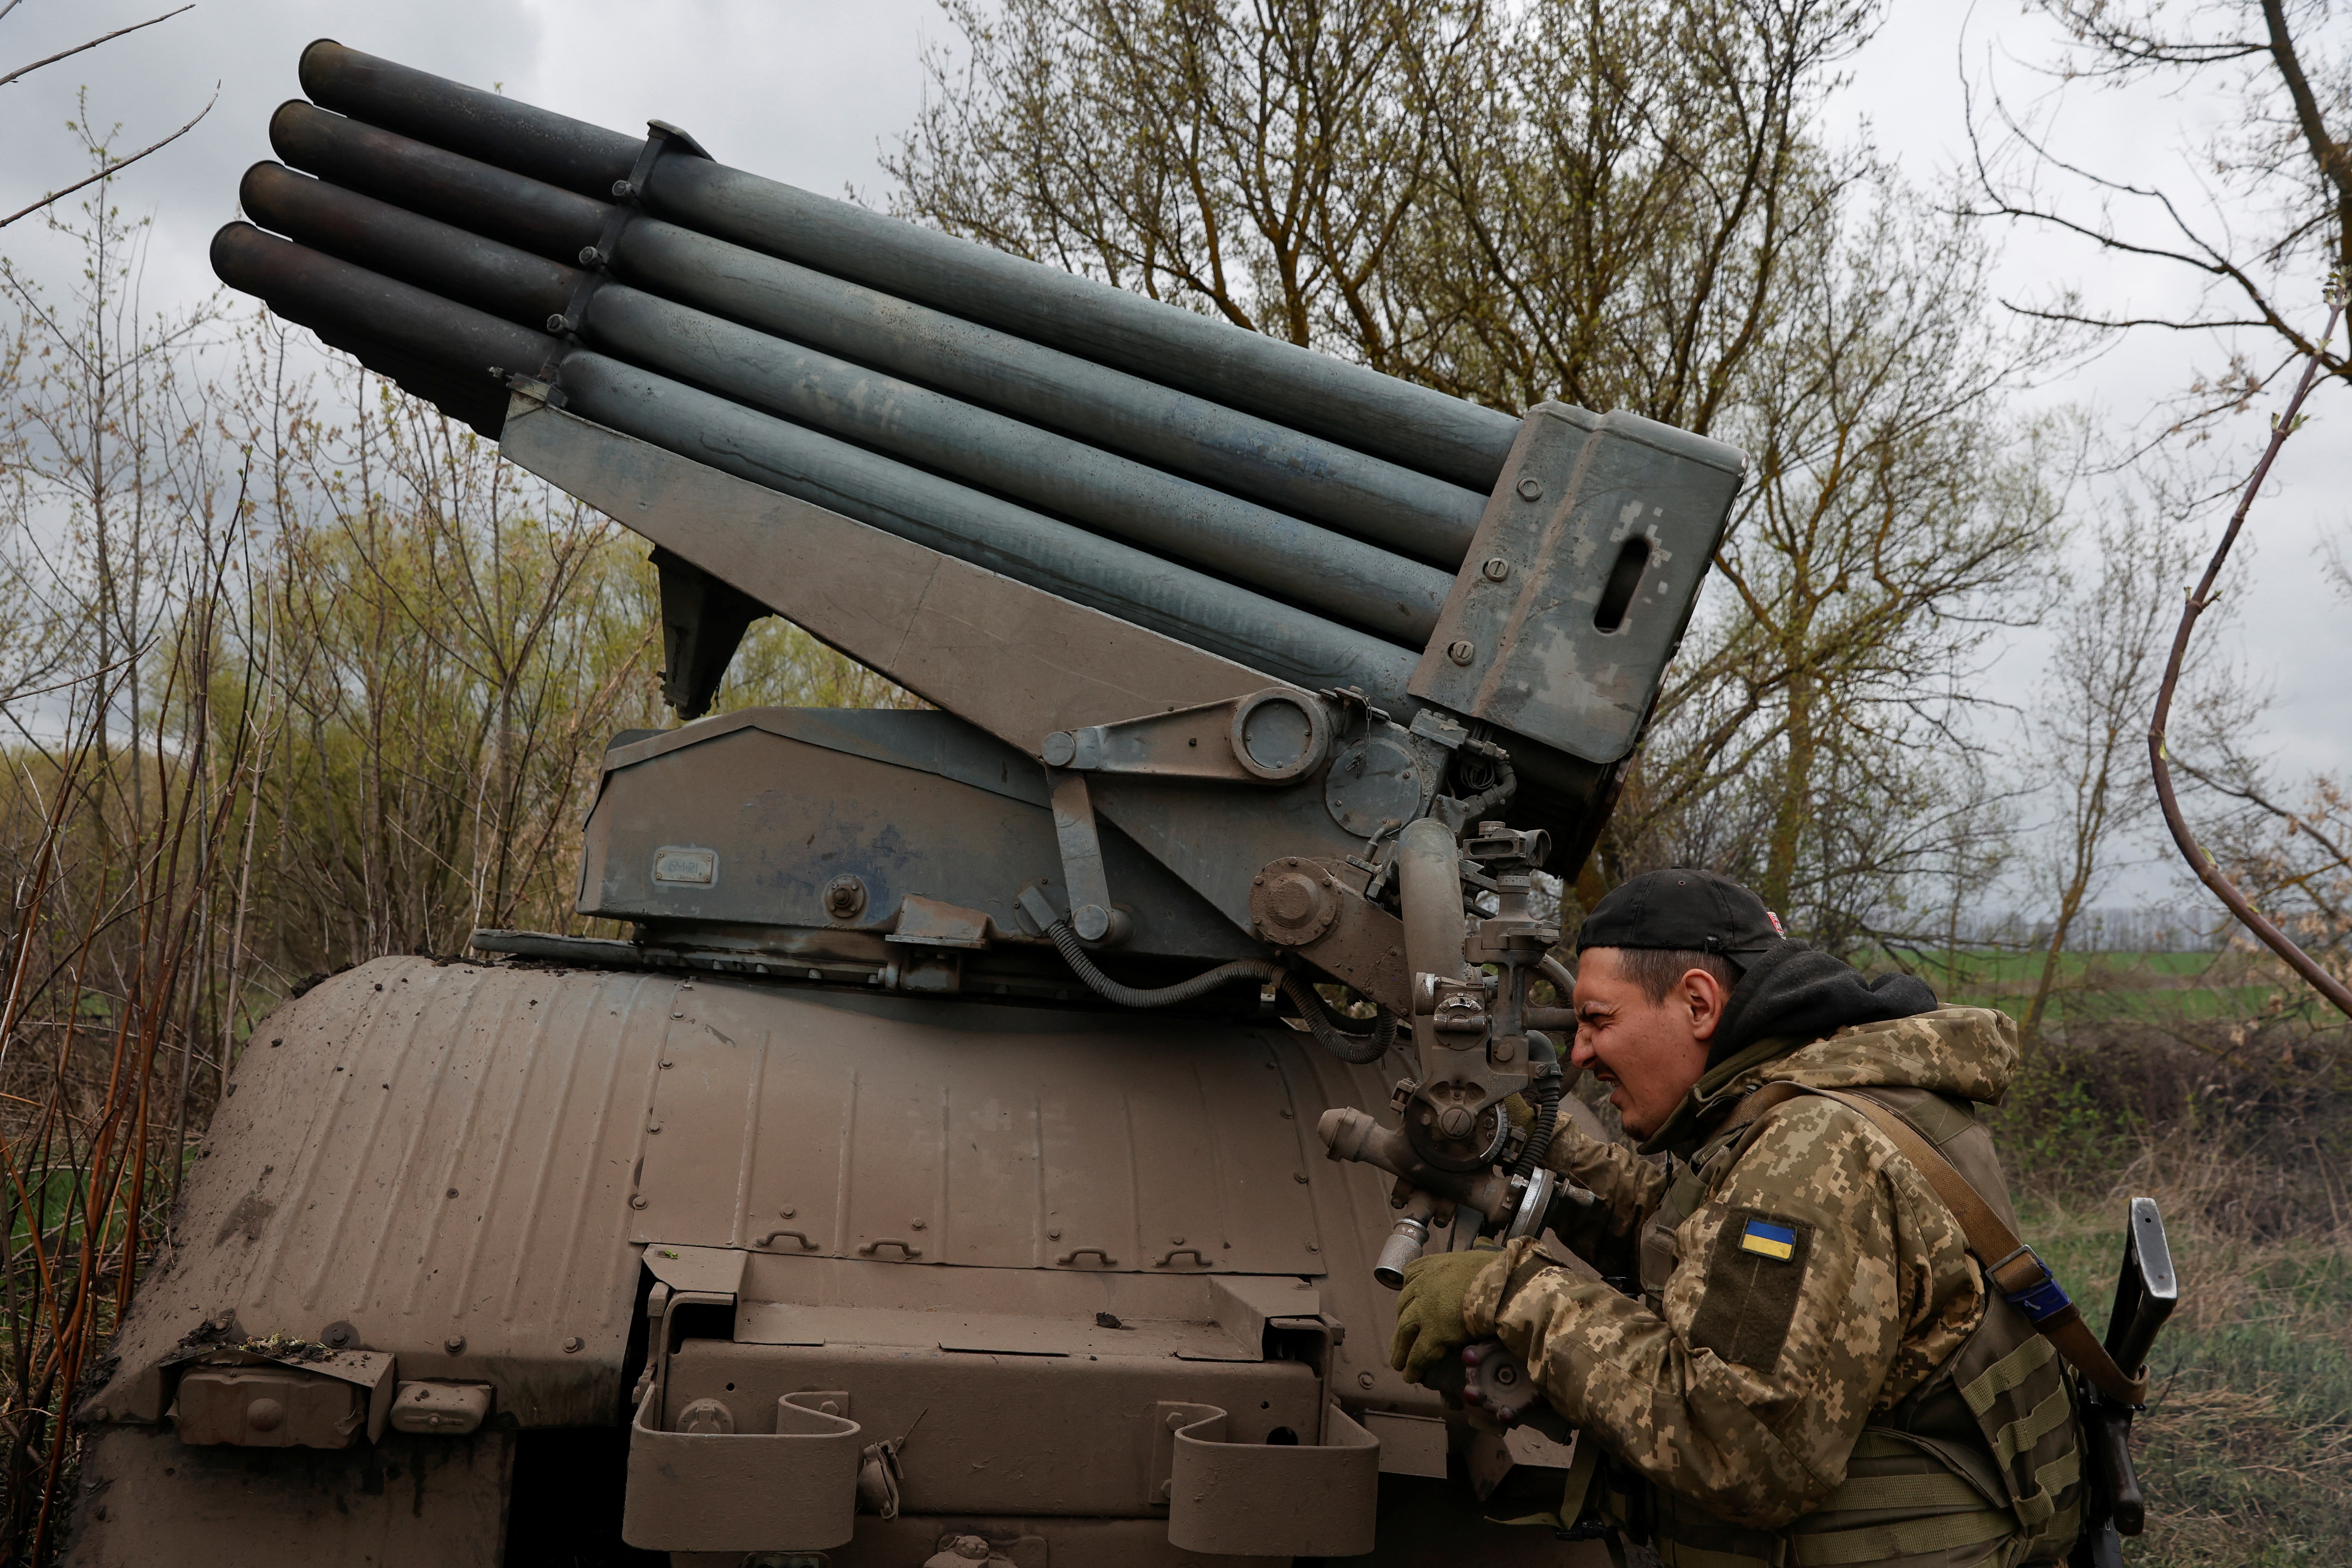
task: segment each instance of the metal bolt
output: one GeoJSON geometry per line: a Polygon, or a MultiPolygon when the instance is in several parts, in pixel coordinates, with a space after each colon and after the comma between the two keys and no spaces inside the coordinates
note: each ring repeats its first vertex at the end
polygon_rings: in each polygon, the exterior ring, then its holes
{"type": "Polygon", "coordinates": [[[1457,665],[1466,666],[1475,658],[1476,652],[1475,644],[1465,639],[1457,639],[1449,644],[1446,651],[1449,658],[1457,665]]]}
{"type": "Polygon", "coordinates": [[[658,1122],[649,1123],[648,1130],[649,1133],[658,1134],[662,1130],[662,1124],[658,1122]]]}
{"type": "Polygon", "coordinates": [[[915,1217],[910,1220],[910,1228],[919,1231],[926,1229],[926,1222],[921,1217],[915,1217]]]}
{"type": "Polygon", "coordinates": [[[1311,1253],[1319,1253],[1319,1243],[1310,1241],[1306,1244],[1306,1250],[1311,1253]]]}
{"type": "Polygon", "coordinates": [[[1472,1113],[1464,1107],[1455,1105],[1446,1107],[1438,1117],[1437,1126],[1441,1133],[1449,1138],[1458,1139],[1466,1136],[1472,1130],[1475,1121],[1472,1113]]]}
{"type": "Polygon", "coordinates": [[[1486,559],[1482,566],[1482,574],[1489,581],[1500,583],[1509,575],[1509,563],[1499,555],[1486,559]]]}
{"type": "Polygon", "coordinates": [[[577,258],[580,266],[592,267],[599,264],[603,258],[596,247],[592,245],[582,247],[577,258]]]}
{"type": "Polygon", "coordinates": [[[1517,492],[1525,500],[1533,501],[1540,499],[1543,493],[1543,488],[1539,481],[1532,478],[1521,479],[1517,488],[1517,492]]]}
{"type": "Polygon", "coordinates": [[[1061,1239],[1063,1233],[1060,1228],[1049,1228],[1047,1235],[1048,1239],[1056,1240],[1061,1239]]]}
{"type": "Polygon", "coordinates": [[[453,1355],[462,1353],[467,1346],[465,1336],[453,1334],[444,1340],[444,1348],[446,1352],[453,1355]]]}
{"type": "Polygon", "coordinates": [[[1360,1387],[1369,1390],[1374,1385],[1374,1374],[1370,1372],[1364,1372],[1358,1374],[1358,1381],[1360,1387]]]}
{"type": "Polygon", "coordinates": [[[551,333],[565,331],[569,324],[565,316],[561,313],[554,313],[548,317],[546,322],[546,331],[551,333]]]}
{"type": "Polygon", "coordinates": [[[579,1337],[573,1336],[564,1340],[562,1347],[567,1353],[575,1353],[581,1351],[584,1345],[584,1341],[579,1337]]]}
{"type": "Polygon", "coordinates": [[[635,1209],[642,1209],[647,1206],[649,1201],[646,1195],[642,1194],[632,1194],[629,1200],[630,1206],[635,1209]]]}
{"type": "Polygon", "coordinates": [[[1294,1173],[1294,1182],[1299,1184],[1307,1184],[1309,1181],[1308,1175],[1302,1172],[1294,1173]]]}
{"type": "Polygon", "coordinates": [[[1181,1235],[1172,1235],[1170,1238],[1171,1246],[1181,1246],[1185,1244],[1185,1237],[1181,1235]]]}
{"type": "Polygon", "coordinates": [[[781,1217],[792,1218],[796,1216],[796,1206],[787,1205],[779,1210],[781,1217]]]}
{"type": "Polygon", "coordinates": [[[864,910],[867,900],[866,888],[860,879],[853,875],[843,875],[833,879],[824,890],[824,905],[828,914],[835,919],[845,920],[853,918],[864,910]]]}

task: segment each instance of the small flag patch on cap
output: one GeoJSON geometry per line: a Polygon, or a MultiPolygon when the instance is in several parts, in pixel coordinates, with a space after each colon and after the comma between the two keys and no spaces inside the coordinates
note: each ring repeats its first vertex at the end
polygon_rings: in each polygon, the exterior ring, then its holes
{"type": "Polygon", "coordinates": [[[1742,1250],[1785,1261],[1792,1258],[1795,1248],[1796,1234],[1791,1227],[1759,1219],[1752,1219],[1746,1223],[1741,1240],[1742,1250]]]}

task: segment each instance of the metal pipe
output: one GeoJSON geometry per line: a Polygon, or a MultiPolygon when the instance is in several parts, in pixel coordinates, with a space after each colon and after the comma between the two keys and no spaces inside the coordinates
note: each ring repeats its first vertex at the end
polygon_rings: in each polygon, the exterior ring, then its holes
{"type": "MultiPolygon", "coordinates": [[[[1466,978],[1470,972],[1464,955],[1466,931],[1457,841],[1441,821],[1423,817],[1408,825],[1400,832],[1398,857],[1399,889],[1406,961],[1414,976],[1425,973],[1448,981],[1466,978]]],[[[1421,1011],[1421,986],[1414,980],[1415,1011],[1421,1011]]]]}
{"type": "Polygon", "coordinates": [[[271,146],[284,163],[330,182],[562,262],[576,262],[579,250],[598,242],[613,205],[323,110],[298,99],[282,104],[268,122],[271,146]]]}
{"type": "Polygon", "coordinates": [[[742,478],[804,500],[1313,689],[1359,684],[1378,703],[1409,710],[1406,684],[1418,660],[1413,653],[1237,586],[1019,507],[938,476],[591,352],[579,351],[564,361],[562,381],[573,412],[742,478]]]}
{"type": "Polygon", "coordinates": [[[215,271],[227,285],[266,300],[274,310],[309,324],[324,320],[457,380],[469,380],[505,394],[497,378],[510,370],[536,374],[562,350],[561,340],[273,236],[245,223],[231,223],[215,233],[210,250],[215,271]]]}
{"type": "Polygon", "coordinates": [[[1465,557],[1486,502],[1485,495],[1135,375],[661,220],[642,218],[625,227],[615,247],[614,271],[651,291],[1097,444],[1455,571],[1465,557]]]}
{"type": "Polygon", "coordinates": [[[1206,568],[1411,648],[1425,646],[1453,584],[1444,573],[1087,445],[658,298],[268,163],[247,172],[242,199],[252,216],[310,247],[510,319],[556,327],[573,310],[572,326],[591,343],[630,363],[884,451],[1206,568]],[[584,309],[572,306],[582,282],[599,284],[584,309]]]}
{"type": "Polygon", "coordinates": [[[583,337],[618,358],[894,455],[1250,585],[1419,652],[1432,636],[1453,582],[1448,574],[1087,445],[616,283],[598,289],[586,309],[583,337]]]}
{"type": "Polygon", "coordinates": [[[644,138],[625,135],[352,49],[323,37],[305,47],[297,69],[302,89],[315,103],[352,118],[583,194],[609,198],[613,184],[630,175],[644,138]]]}
{"type": "MultiPolygon", "coordinates": [[[[1092,362],[641,214],[623,226],[613,257],[614,274],[652,292],[1109,448],[1455,571],[1484,511],[1484,494],[1092,362]]],[[[341,186],[568,264],[602,239],[612,205],[294,101],[280,107],[271,121],[271,142],[287,163],[341,186]]]]}
{"type": "MultiPolygon", "coordinates": [[[[1493,488],[1518,429],[1513,416],[1145,297],[688,155],[662,156],[646,182],[650,209],[698,229],[1370,452],[1483,493],[1493,488]]],[[[320,40],[303,53],[300,81],[315,102],[346,115],[591,195],[630,175],[643,142],[320,40]]]]}
{"type": "Polygon", "coordinates": [[[666,156],[647,180],[650,209],[696,229],[824,270],[1370,452],[1484,493],[1498,479],[1518,427],[1515,418],[1318,353],[1102,283],[704,160],[666,156]]]}
{"type": "Polygon", "coordinates": [[[1413,654],[1250,591],[1038,514],[938,476],[583,349],[564,353],[561,341],[236,223],[216,234],[212,257],[224,282],[268,300],[282,315],[352,331],[463,382],[512,368],[537,374],[562,354],[562,384],[575,413],[688,457],[1310,688],[1358,685],[1377,702],[1409,707],[1405,686],[1417,660],[1413,654]]]}
{"type": "Polygon", "coordinates": [[[252,165],[239,185],[240,204],[251,221],[320,251],[514,321],[535,326],[563,311],[579,270],[267,162],[252,165]]]}

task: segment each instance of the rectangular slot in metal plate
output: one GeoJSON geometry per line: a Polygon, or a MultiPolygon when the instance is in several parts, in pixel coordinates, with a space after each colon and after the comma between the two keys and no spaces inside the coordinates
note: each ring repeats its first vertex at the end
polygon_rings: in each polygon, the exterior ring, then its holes
{"type": "Polygon", "coordinates": [[[1595,763],[1612,763],[1630,751],[1688,619],[1746,466],[1738,449],[1622,412],[1601,416],[1553,402],[1530,411],[1409,690],[1414,695],[1595,763]]]}

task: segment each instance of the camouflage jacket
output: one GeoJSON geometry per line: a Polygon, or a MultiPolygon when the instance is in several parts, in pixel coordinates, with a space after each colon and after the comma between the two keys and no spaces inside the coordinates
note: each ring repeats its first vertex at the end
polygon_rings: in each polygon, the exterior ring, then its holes
{"type": "MultiPolygon", "coordinates": [[[[1820,1504],[1843,1483],[1860,1433],[1948,1361],[1983,1319],[1988,1297],[1958,1223],[1927,1182],[1864,1117],[1830,1100],[1804,1097],[1777,1110],[1745,1145],[1731,1144],[1696,1171],[1699,1194],[1677,1228],[1670,1269],[1642,1300],[1566,1268],[1538,1268],[1528,1241],[1516,1242],[1471,1287],[1465,1324],[1474,1337],[1497,1336],[1531,1368],[1553,1405],[1648,1480],[1730,1523],[1773,1531],[1820,1504]]],[[[1990,1010],[1950,1007],[1901,1020],[1853,1026],[1784,1055],[1786,1041],[1760,1043],[1708,1072],[1647,1148],[1683,1161],[1759,1086],[1781,1079],[1834,1089],[1922,1089],[1979,1103],[1999,1103],[2018,1060],[2014,1023],[1990,1010]]],[[[1634,1272],[1633,1248],[1675,1174],[1626,1150],[1562,1127],[1547,1163],[1601,1196],[1582,1234],[1562,1237],[1606,1275],[1634,1272]]]]}

